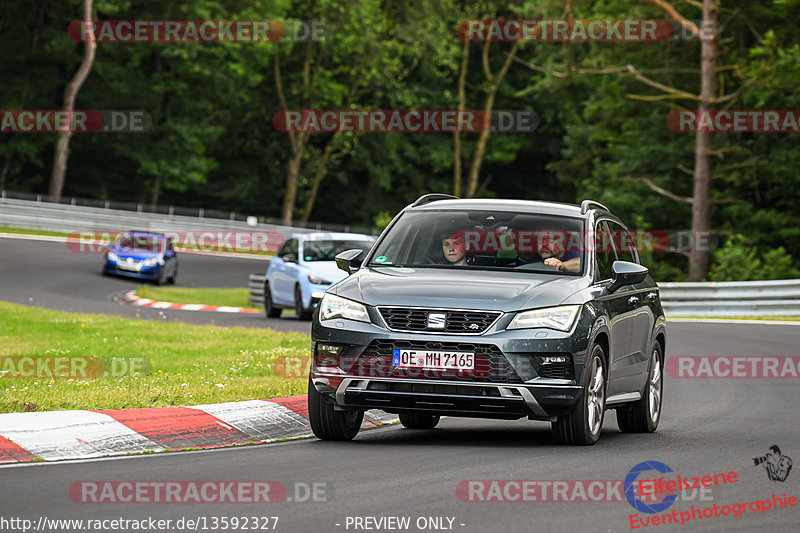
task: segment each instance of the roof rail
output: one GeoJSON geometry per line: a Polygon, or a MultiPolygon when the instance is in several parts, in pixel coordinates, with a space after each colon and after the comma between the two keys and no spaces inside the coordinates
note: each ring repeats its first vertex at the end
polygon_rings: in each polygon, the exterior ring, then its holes
{"type": "Polygon", "coordinates": [[[608,208],[602,204],[598,202],[590,200],[584,200],[581,204],[581,214],[585,214],[589,209],[591,205],[595,205],[605,210],[611,212],[608,208]]]}
{"type": "Polygon", "coordinates": [[[420,197],[413,203],[411,207],[415,207],[435,201],[439,200],[454,199],[460,199],[458,197],[446,194],[438,193],[429,193],[431,194],[426,194],[420,197]]]}

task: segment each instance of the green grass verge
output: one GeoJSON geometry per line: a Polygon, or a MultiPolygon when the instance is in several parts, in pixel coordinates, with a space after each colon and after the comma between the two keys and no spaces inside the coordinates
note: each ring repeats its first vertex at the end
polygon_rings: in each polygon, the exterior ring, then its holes
{"type": "Polygon", "coordinates": [[[753,320],[776,321],[800,321],[800,316],[704,316],[696,315],[698,316],[691,315],[693,316],[666,316],[667,320],[674,319],[703,319],[736,320],[753,320]]]}
{"type": "Polygon", "coordinates": [[[163,287],[158,287],[143,285],[136,290],[135,294],[140,297],[158,301],[166,301],[174,303],[197,304],[237,307],[256,307],[249,304],[249,290],[245,288],[227,288],[223,289],[207,288],[163,287]]]}
{"type": "Polygon", "coordinates": [[[50,236],[63,237],[67,237],[71,234],[65,232],[61,232],[41,230],[36,229],[16,228],[12,227],[0,226],[0,233],[18,234],[25,235],[50,236]]]}
{"type": "Polygon", "coordinates": [[[0,373],[6,368],[9,356],[72,357],[143,357],[150,361],[151,369],[144,373],[120,377],[74,378],[0,378],[0,412],[40,411],[45,410],[161,407],[280,397],[306,393],[309,336],[301,333],[279,332],[267,329],[230,328],[130,319],[111,316],[67,313],[0,302],[0,373]],[[298,377],[284,377],[284,368],[302,368],[298,377]]]}

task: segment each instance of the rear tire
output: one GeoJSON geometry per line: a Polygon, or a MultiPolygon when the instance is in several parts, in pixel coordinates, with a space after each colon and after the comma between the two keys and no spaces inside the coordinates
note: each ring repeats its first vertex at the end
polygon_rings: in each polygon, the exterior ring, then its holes
{"type": "Polygon", "coordinates": [[[592,445],[596,443],[600,436],[604,419],[606,383],[605,372],[605,355],[601,345],[595,345],[587,362],[587,367],[582,397],[569,414],[561,416],[551,425],[554,438],[558,443],[577,445],[592,445]]]}
{"type": "Polygon", "coordinates": [[[295,312],[298,319],[305,321],[310,320],[313,312],[303,307],[301,290],[299,284],[295,288],[295,312]]]}
{"type": "Polygon", "coordinates": [[[660,419],[663,391],[663,355],[660,343],[656,341],[651,358],[647,384],[642,398],[631,404],[630,409],[617,409],[617,420],[619,429],[626,433],[648,433],[653,432],[657,429],[660,419]]]}
{"type": "Polygon", "coordinates": [[[174,268],[173,272],[168,281],[168,283],[172,285],[176,285],[177,273],[177,267],[174,268]]]}
{"type": "Polygon", "coordinates": [[[411,429],[434,429],[440,421],[440,416],[436,415],[409,413],[401,413],[399,416],[399,420],[404,427],[411,429]]]}
{"type": "Polygon", "coordinates": [[[263,294],[264,302],[265,313],[267,318],[275,318],[279,317],[281,313],[281,309],[274,306],[272,299],[270,289],[267,281],[264,285],[264,290],[263,294]]]}
{"type": "Polygon", "coordinates": [[[338,411],[334,410],[333,404],[325,401],[321,394],[317,390],[309,377],[308,388],[308,408],[310,425],[315,436],[321,440],[344,441],[352,440],[359,432],[363,419],[364,411],[338,411]]]}

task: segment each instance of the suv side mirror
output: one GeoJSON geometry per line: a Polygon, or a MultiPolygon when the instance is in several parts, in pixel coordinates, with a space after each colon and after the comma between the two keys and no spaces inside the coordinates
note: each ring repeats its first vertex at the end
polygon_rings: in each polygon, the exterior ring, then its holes
{"type": "Polygon", "coordinates": [[[352,274],[360,268],[362,264],[364,251],[360,249],[351,249],[339,253],[335,257],[335,261],[339,269],[343,270],[349,274],[352,274]]]}
{"type": "Polygon", "coordinates": [[[615,261],[612,265],[613,281],[607,288],[609,295],[622,287],[628,285],[633,285],[644,281],[648,273],[647,268],[635,263],[624,261],[615,261]]]}
{"type": "Polygon", "coordinates": [[[284,262],[289,263],[298,263],[298,259],[296,255],[292,254],[287,254],[282,257],[284,262]]]}

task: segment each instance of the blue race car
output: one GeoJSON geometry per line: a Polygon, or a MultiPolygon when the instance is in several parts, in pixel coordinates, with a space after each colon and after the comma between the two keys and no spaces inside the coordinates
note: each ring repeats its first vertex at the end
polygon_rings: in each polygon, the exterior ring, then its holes
{"type": "Polygon", "coordinates": [[[156,284],[175,283],[177,275],[178,261],[172,241],[163,234],[140,231],[129,231],[120,233],[114,241],[110,243],[108,249],[104,255],[102,274],[112,274],[151,281],[156,284]]]}
{"type": "Polygon", "coordinates": [[[284,242],[267,269],[264,290],[264,300],[266,316],[272,318],[280,316],[282,308],[294,309],[298,320],[309,320],[315,306],[329,287],[345,278],[346,274],[336,266],[335,257],[340,252],[351,249],[361,249],[368,252],[375,241],[374,237],[366,235],[350,233],[311,233],[293,235],[284,242]]]}

